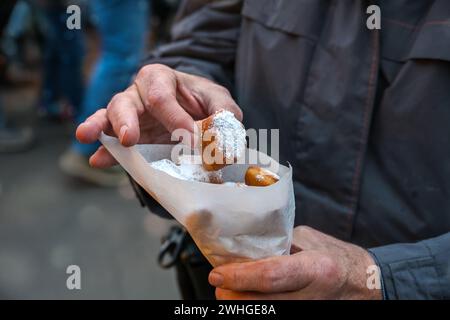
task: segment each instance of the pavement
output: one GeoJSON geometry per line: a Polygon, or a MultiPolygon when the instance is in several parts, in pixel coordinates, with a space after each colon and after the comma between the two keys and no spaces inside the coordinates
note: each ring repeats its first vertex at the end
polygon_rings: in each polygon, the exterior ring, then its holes
{"type": "Polygon", "coordinates": [[[173,270],[163,270],[155,263],[161,237],[165,234],[171,222],[159,218],[140,206],[130,186],[110,189],[99,188],[67,178],[58,169],[58,158],[70,143],[73,133],[73,126],[42,121],[36,121],[31,108],[35,100],[36,92],[7,89],[0,91],[0,96],[9,114],[23,122],[36,124],[37,144],[28,152],[0,156],[0,299],[180,299],[173,270]],[[69,290],[65,284],[69,275],[65,272],[70,265],[79,265],[81,273],[81,289],[69,290]]]}

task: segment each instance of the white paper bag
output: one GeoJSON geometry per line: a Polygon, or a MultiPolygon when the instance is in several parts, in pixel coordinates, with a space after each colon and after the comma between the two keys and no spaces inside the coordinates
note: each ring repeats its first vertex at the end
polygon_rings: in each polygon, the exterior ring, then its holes
{"type": "MultiPolygon", "coordinates": [[[[139,145],[128,148],[122,146],[117,139],[103,134],[100,140],[107,149],[129,174],[177,220],[186,228],[204,255],[213,266],[229,263],[260,259],[272,256],[289,254],[291,244],[295,207],[292,179],[292,168],[280,165],[272,158],[255,150],[247,149],[246,159],[258,159],[259,164],[270,164],[270,168],[278,168],[279,181],[275,184],[265,187],[235,186],[180,180],[150,166],[149,162],[171,158],[171,152],[174,145],[139,145]]],[[[225,181],[243,182],[248,164],[234,164],[223,169],[223,177],[225,181]]]]}

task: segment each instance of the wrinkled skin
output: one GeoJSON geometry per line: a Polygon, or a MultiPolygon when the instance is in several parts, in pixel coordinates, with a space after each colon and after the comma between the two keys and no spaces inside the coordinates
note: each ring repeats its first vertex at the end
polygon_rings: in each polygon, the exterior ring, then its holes
{"type": "MultiPolygon", "coordinates": [[[[381,290],[369,290],[366,286],[367,275],[366,268],[374,263],[368,252],[361,248],[326,235],[310,228],[302,226],[294,229],[293,246],[293,254],[289,256],[275,257],[257,261],[224,265],[212,270],[209,279],[210,283],[217,287],[215,295],[219,299],[381,299],[381,290]]],[[[232,98],[227,89],[204,78],[180,72],[163,65],[155,64],[142,67],[133,84],[123,92],[115,95],[106,108],[100,109],[77,127],[76,136],[81,143],[94,143],[102,132],[117,137],[122,145],[131,146],[140,143],[171,143],[171,133],[178,128],[187,130],[193,134],[196,120],[204,119],[218,110],[223,109],[233,112],[238,120],[242,120],[242,112],[232,98]]],[[[104,147],[100,147],[90,159],[90,164],[95,167],[104,168],[117,164],[113,158],[104,147]]],[[[193,143],[193,137],[187,143],[193,143]]]]}
{"type": "Polygon", "coordinates": [[[381,299],[381,289],[367,289],[367,268],[375,263],[369,253],[360,247],[344,242],[305,226],[300,226],[294,229],[292,255],[275,257],[257,261],[224,265],[213,269],[209,276],[209,282],[216,287],[216,298],[221,299],[381,299]]]}
{"type": "MultiPolygon", "coordinates": [[[[140,143],[171,143],[171,133],[176,129],[184,129],[192,133],[190,140],[185,143],[192,144],[194,140],[193,134],[194,132],[195,120],[203,119],[221,109],[225,109],[234,113],[238,120],[242,120],[242,112],[232,98],[227,89],[205,78],[200,77],[176,71],[166,66],[157,64],[152,64],[144,67],[139,71],[133,84],[124,91],[114,96],[106,108],[102,108],[79,125],[76,134],[78,141],[85,143],[92,143],[98,139],[102,131],[109,135],[118,137],[122,145],[131,146],[140,143]]],[[[100,147],[90,159],[90,164],[95,167],[103,168],[117,164],[104,147],[100,147]]]]}

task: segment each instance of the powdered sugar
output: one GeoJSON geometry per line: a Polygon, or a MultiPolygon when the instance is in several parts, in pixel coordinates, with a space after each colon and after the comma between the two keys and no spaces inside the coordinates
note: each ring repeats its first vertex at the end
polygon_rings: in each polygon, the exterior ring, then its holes
{"type": "Polygon", "coordinates": [[[167,159],[163,159],[158,161],[152,162],[150,164],[153,168],[164,172],[176,178],[184,180],[187,180],[185,176],[182,173],[180,168],[176,164],[171,161],[167,159]]]}
{"type": "Polygon", "coordinates": [[[203,182],[212,183],[222,183],[222,171],[209,172],[204,169],[202,165],[196,164],[192,164],[190,160],[186,157],[182,158],[180,156],[179,162],[179,166],[170,160],[164,159],[150,163],[151,166],[156,169],[164,172],[174,177],[182,180],[203,182]]]}
{"type": "Polygon", "coordinates": [[[234,187],[244,187],[245,185],[244,183],[238,182],[225,182],[221,185],[225,186],[234,187]]]}
{"type": "Polygon", "coordinates": [[[216,140],[217,149],[223,153],[226,159],[239,159],[243,155],[246,145],[246,132],[244,127],[241,122],[236,119],[233,113],[225,110],[221,110],[216,112],[213,118],[212,124],[210,129],[214,135],[216,140]]]}
{"type": "Polygon", "coordinates": [[[259,182],[263,181],[265,178],[263,175],[259,174],[258,173],[255,177],[255,179],[259,182]]]}
{"type": "MultiPolygon", "coordinates": [[[[233,113],[225,110],[219,110],[212,117],[211,123],[207,129],[214,138],[215,144],[215,148],[223,154],[226,161],[232,163],[239,159],[243,156],[246,146],[246,132],[244,126],[235,117],[233,113]]],[[[183,155],[177,159],[177,164],[167,159],[162,160],[150,163],[153,168],[163,171],[176,178],[183,180],[216,183],[222,183],[222,171],[207,171],[202,164],[203,159],[199,156],[183,155]]]]}

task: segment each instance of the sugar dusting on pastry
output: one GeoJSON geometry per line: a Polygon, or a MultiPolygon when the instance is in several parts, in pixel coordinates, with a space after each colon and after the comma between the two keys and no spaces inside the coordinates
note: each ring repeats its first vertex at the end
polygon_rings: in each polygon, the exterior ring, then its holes
{"type": "Polygon", "coordinates": [[[240,121],[239,122],[231,111],[221,110],[215,113],[210,129],[216,138],[217,149],[223,153],[226,159],[239,159],[243,154],[246,144],[246,132],[244,127],[240,121]]]}
{"type": "Polygon", "coordinates": [[[209,172],[204,169],[202,165],[190,163],[186,158],[180,159],[178,165],[170,160],[164,159],[150,163],[153,168],[164,172],[174,177],[182,180],[203,182],[212,183],[222,183],[222,171],[209,172]]]}

